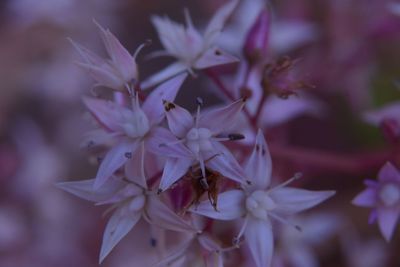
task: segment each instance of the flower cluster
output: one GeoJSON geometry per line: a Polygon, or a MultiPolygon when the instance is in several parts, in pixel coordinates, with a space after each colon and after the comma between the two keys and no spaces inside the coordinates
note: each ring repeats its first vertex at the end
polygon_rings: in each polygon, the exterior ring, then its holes
{"type": "MultiPolygon", "coordinates": [[[[241,254],[256,267],[271,266],[274,248],[275,224],[289,225],[300,231],[302,227],[291,223],[290,216],[314,207],[334,195],[335,191],[312,191],[288,186],[300,178],[301,174],[297,173],[290,179],[280,184],[275,181],[270,152],[265,139],[266,119],[264,111],[268,108],[271,98],[278,96],[279,102],[295,96],[305,103],[309,100],[299,92],[302,84],[293,73],[292,62],[287,58],[272,61],[266,52],[268,46],[269,10],[264,7],[248,33],[244,37],[244,58],[239,65],[237,75],[230,78],[239,82],[226,87],[220,78],[217,66],[228,64],[238,64],[239,58],[228,53],[218,47],[217,38],[239,1],[232,0],[218,10],[201,34],[193,25],[189,13],[185,11],[186,25],[182,25],[165,18],[154,16],[152,20],[164,49],[154,55],[166,55],[176,58],[176,62],[141,81],[136,60],[138,52],[148,44],[141,45],[132,56],[111,32],[97,25],[110,59],[104,59],[71,40],[83,61],[77,64],[88,72],[100,86],[109,88],[115,96],[113,100],[84,96],[83,101],[97,127],[86,135],[87,147],[98,156],[99,162],[97,173],[93,179],[59,183],[59,187],[81,198],[94,202],[98,205],[111,205],[108,211],[112,213],[105,229],[100,254],[101,263],[118,243],[136,226],[141,218],[153,228],[178,232],[187,237],[177,247],[172,243],[156,241],[163,239],[157,230],[147,234],[154,247],[163,246],[161,254],[155,262],[155,266],[188,266],[195,262],[201,262],[207,266],[224,266],[225,253],[241,254]],[[197,98],[197,109],[193,114],[174,101],[190,73],[196,79],[195,71],[207,75],[218,87],[225,103],[218,107],[205,107],[202,99],[197,98]],[[238,229],[222,239],[216,226],[220,220],[228,221],[238,229]],[[248,248],[247,252],[240,250],[241,246],[248,248]]],[[[391,184],[378,188],[386,195],[377,202],[391,205],[400,198],[398,187],[391,184]]],[[[285,121],[288,117],[284,116],[275,123],[285,121]]],[[[306,106],[316,107],[310,101],[306,106]]],[[[305,111],[301,109],[293,113],[297,114],[305,111]]]]}

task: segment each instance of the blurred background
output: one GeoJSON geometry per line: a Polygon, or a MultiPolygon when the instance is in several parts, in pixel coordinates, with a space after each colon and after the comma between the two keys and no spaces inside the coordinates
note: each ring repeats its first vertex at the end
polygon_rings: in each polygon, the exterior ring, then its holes
{"type": "MultiPolygon", "coordinates": [[[[80,145],[83,135],[88,128],[81,97],[90,94],[94,82],[89,75],[75,65],[80,58],[66,38],[71,38],[101,55],[105,53],[93,19],[112,31],[130,52],[147,39],[153,39],[153,44],[138,57],[141,78],[165,66],[163,60],[147,60],[144,55],[161,47],[150,21],[151,14],[166,15],[177,21],[183,22],[183,8],[188,6],[196,26],[203,27],[218,7],[226,1],[219,0],[166,1],[158,0],[137,1],[133,0],[0,0],[0,263],[0,267],[70,267],[97,266],[102,234],[106,221],[102,214],[104,210],[57,189],[55,183],[61,181],[87,179],[95,176],[96,168],[80,145]]],[[[304,187],[312,189],[324,188],[338,190],[337,195],[320,209],[325,213],[310,214],[301,219],[313,229],[321,225],[325,240],[315,242],[284,233],[278,243],[276,266],[296,267],[296,261],[287,260],[288,247],[285,243],[300,244],[291,251],[307,246],[321,267],[373,267],[400,266],[400,232],[396,233],[391,243],[385,243],[376,226],[367,224],[369,210],[352,206],[351,201],[364,187],[361,181],[366,178],[375,179],[377,172],[387,159],[400,164],[399,152],[393,153],[394,144],[387,141],[381,131],[363,120],[363,113],[400,99],[398,80],[400,76],[400,14],[390,7],[393,2],[380,0],[282,0],[270,2],[273,16],[270,43],[271,56],[288,55],[299,60],[301,71],[314,87],[307,92],[325,111],[317,116],[306,107],[278,124],[270,125],[270,131],[277,145],[271,144],[271,151],[275,166],[290,173],[301,171],[305,173],[304,187]],[[276,147],[282,142],[288,150],[276,147]]],[[[242,0],[220,39],[220,46],[240,57],[244,34],[257,15],[258,8],[266,2],[259,0],[242,0]]],[[[139,242],[131,232],[101,266],[136,266],[134,257],[140,252],[131,245],[139,242]]],[[[191,108],[194,104],[193,87],[204,88],[198,93],[210,103],[219,102],[214,93],[215,88],[199,75],[197,80],[188,81],[178,97],[178,103],[191,108]]]]}

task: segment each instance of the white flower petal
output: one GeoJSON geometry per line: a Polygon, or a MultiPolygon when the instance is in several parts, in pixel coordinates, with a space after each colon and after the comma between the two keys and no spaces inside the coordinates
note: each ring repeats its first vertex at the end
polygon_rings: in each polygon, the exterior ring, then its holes
{"type": "Polygon", "coordinates": [[[269,221],[261,220],[249,217],[245,230],[244,234],[246,242],[249,248],[252,255],[254,261],[257,267],[270,267],[273,254],[273,235],[271,225],[269,221]]]}
{"type": "Polygon", "coordinates": [[[394,230],[399,218],[400,213],[400,209],[399,207],[391,208],[387,208],[383,207],[377,209],[378,217],[378,224],[381,232],[387,242],[391,240],[394,230]]]}
{"type": "Polygon", "coordinates": [[[100,258],[99,262],[101,263],[104,259],[111,251],[123,237],[125,237],[128,232],[132,229],[141,217],[141,213],[132,213],[127,216],[123,211],[123,209],[118,209],[111,217],[108,222],[103,236],[103,240],[100,254],[100,258]]]}
{"type": "Polygon", "coordinates": [[[160,201],[158,197],[154,195],[148,195],[147,202],[146,211],[152,224],[154,224],[164,229],[166,229],[181,232],[196,232],[193,226],[192,226],[176,214],[168,207],[164,203],[160,201]]]}
{"type": "Polygon", "coordinates": [[[211,218],[219,220],[233,220],[245,215],[245,193],[241,190],[232,190],[225,192],[218,195],[218,199],[217,212],[208,200],[200,202],[197,206],[190,208],[191,212],[205,216],[211,218]]]}
{"type": "Polygon", "coordinates": [[[164,104],[165,112],[168,123],[169,128],[173,134],[179,138],[184,138],[188,132],[194,125],[194,121],[192,115],[185,109],[174,103],[169,102],[165,102],[164,104]]]}
{"type": "Polygon", "coordinates": [[[245,172],[248,178],[252,183],[252,188],[261,189],[266,189],[269,184],[270,184],[272,171],[272,163],[270,153],[263,134],[260,129],[257,134],[256,141],[254,148],[245,168],[245,172]]]}
{"type": "Polygon", "coordinates": [[[269,196],[276,202],[277,206],[276,211],[286,214],[294,214],[310,208],[315,206],[319,204],[335,194],[335,191],[313,191],[288,187],[280,187],[282,188],[271,189],[269,196]]]}
{"type": "Polygon", "coordinates": [[[187,67],[183,64],[179,62],[176,62],[164,68],[160,71],[147,78],[146,80],[141,83],[141,88],[143,89],[147,89],[156,85],[164,81],[181,73],[186,71],[187,67]]]}
{"type": "Polygon", "coordinates": [[[203,69],[215,66],[239,62],[238,58],[224,51],[223,51],[216,47],[214,47],[207,49],[201,56],[201,57],[196,60],[193,67],[197,69],[203,69]]]}
{"type": "Polygon", "coordinates": [[[180,179],[188,170],[191,164],[192,160],[191,158],[167,158],[164,168],[162,176],[160,181],[159,190],[163,191],[167,189],[174,183],[180,179]]]}
{"type": "Polygon", "coordinates": [[[139,148],[133,154],[132,158],[127,161],[125,165],[125,174],[127,179],[134,182],[138,184],[143,188],[147,188],[146,175],[145,176],[144,163],[144,153],[145,155],[144,147],[144,143],[140,142],[139,148]]]}

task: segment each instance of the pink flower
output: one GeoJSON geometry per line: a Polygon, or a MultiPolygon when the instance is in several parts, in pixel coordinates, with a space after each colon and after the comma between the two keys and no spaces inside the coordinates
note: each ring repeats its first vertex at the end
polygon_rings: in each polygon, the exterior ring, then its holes
{"type": "Polygon", "coordinates": [[[390,241],[400,214],[400,174],[397,168],[388,161],[380,170],[378,174],[378,181],[368,180],[365,181],[367,188],[355,197],[352,202],[354,205],[373,208],[370,218],[371,223],[377,219],[380,230],[386,241],[390,241]]]}
{"type": "Polygon", "coordinates": [[[137,223],[140,218],[144,218],[148,223],[166,229],[183,232],[197,232],[192,226],[177,215],[160,200],[156,193],[148,189],[146,181],[144,165],[144,144],[140,146],[141,153],[135,153],[136,162],[139,162],[133,173],[123,179],[113,177],[107,180],[105,184],[96,190],[92,189],[96,181],[95,179],[79,181],[59,183],[58,186],[62,189],[79,197],[94,202],[98,205],[111,204],[114,211],[107,224],[103,237],[103,241],[100,254],[100,264],[104,259],[118,243],[137,223]]]}
{"type": "Polygon", "coordinates": [[[140,107],[138,97],[132,98],[132,106],[128,108],[110,101],[90,98],[84,98],[84,102],[91,113],[100,124],[103,130],[92,132],[91,140],[112,142],[113,146],[105,155],[101,162],[94,185],[96,190],[101,186],[120,168],[127,163],[126,168],[135,164],[132,159],[135,152],[140,145],[144,142],[146,151],[151,151],[154,146],[154,142],[172,142],[177,139],[166,129],[158,126],[158,125],[164,117],[162,99],[168,99],[172,101],[185,78],[187,74],[182,74],[162,84],[150,94],[144,103],[142,108],[140,107]]]}
{"type": "MultiPolygon", "coordinates": [[[[220,108],[210,110],[200,115],[200,104],[195,118],[185,109],[171,102],[165,101],[165,110],[169,128],[179,141],[170,143],[166,143],[160,144],[160,148],[165,149],[160,153],[168,156],[162,177],[160,183],[160,192],[165,190],[185,174],[193,164],[199,164],[204,178],[206,176],[205,165],[224,176],[237,182],[242,183],[246,180],[242,169],[230,152],[219,142],[240,139],[244,137],[237,134],[226,134],[236,121],[245,102],[241,99],[231,104],[220,108]],[[186,149],[184,154],[176,154],[176,146],[185,144],[186,149]],[[170,151],[165,154],[166,149],[170,151]]],[[[179,152],[184,151],[179,148],[179,152]]]]}
{"type": "Polygon", "coordinates": [[[137,65],[135,61],[135,58],[137,54],[144,45],[142,45],[138,48],[133,56],[127,51],[113,34],[108,30],[106,30],[96,23],[99,29],[103,42],[110,57],[110,59],[104,59],[80,45],[71,40],[70,41],[79,53],[84,62],[77,64],[81,67],[88,71],[96,81],[98,86],[105,86],[117,90],[126,90],[131,91],[131,87],[138,79],[138,72],[137,65]]]}
{"type": "Polygon", "coordinates": [[[295,214],[312,207],[322,202],[333,195],[335,191],[311,191],[289,187],[285,186],[297,177],[296,176],[283,184],[270,188],[272,168],[271,158],[263,135],[260,130],[257,135],[255,146],[245,168],[246,174],[253,184],[246,186],[242,189],[228,191],[219,195],[219,200],[218,211],[215,211],[211,205],[206,201],[200,203],[197,207],[191,208],[191,212],[219,220],[233,220],[244,217],[244,222],[237,238],[238,241],[242,235],[244,235],[254,261],[257,267],[270,267],[273,253],[273,236],[271,219],[287,224],[290,224],[283,216],[295,214]]]}
{"type": "Polygon", "coordinates": [[[207,26],[202,36],[193,25],[189,13],[185,11],[186,26],[174,22],[166,17],[162,18],[157,16],[152,17],[152,21],[158,33],[161,42],[166,50],[156,54],[175,57],[179,61],[169,66],[145,80],[141,85],[144,89],[150,87],[166,79],[186,70],[193,73],[193,69],[203,69],[218,65],[230,63],[238,61],[238,59],[224,52],[215,46],[216,39],[221,32],[226,21],[233,11],[239,1],[233,0],[218,10],[207,26]]]}

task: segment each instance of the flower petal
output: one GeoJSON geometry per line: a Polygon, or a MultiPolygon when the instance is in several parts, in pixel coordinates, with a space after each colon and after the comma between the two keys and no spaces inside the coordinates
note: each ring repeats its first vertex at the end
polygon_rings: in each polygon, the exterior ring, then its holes
{"type": "Polygon", "coordinates": [[[259,189],[266,189],[269,184],[270,184],[272,171],[272,163],[270,154],[263,133],[259,128],[256,138],[256,142],[254,148],[245,168],[245,173],[252,183],[252,187],[259,189]]]}
{"type": "Polygon", "coordinates": [[[237,0],[233,0],[228,3],[217,10],[217,11],[213,17],[208,24],[204,34],[205,38],[208,42],[209,43],[213,42],[215,38],[219,35],[222,30],[224,26],[226,21],[232,13],[236,7],[239,1],[237,0]]]}
{"type": "Polygon", "coordinates": [[[202,114],[201,115],[199,121],[199,127],[207,128],[214,134],[218,134],[227,131],[235,125],[233,124],[237,121],[241,111],[245,103],[245,99],[240,99],[231,104],[223,107],[211,110],[202,114]]]}
{"type": "Polygon", "coordinates": [[[149,94],[142,106],[143,110],[147,116],[150,122],[150,124],[154,125],[160,123],[163,118],[165,114],[164,109],[163,100],[169,101],[173,102],[182,84],[186,78],[188,74],[187,73],[183,73],[165,82],[160,85],[149,94]]]}
{"type": "Polygon", "coordinates": [[[56,186],[63,190],[76,196],[80,198],[94,202],[99,202],[109,198],[125,184],[118,179],[114,178],[115,179],[111,178],[106,182],[105,186],[100,187],[98,190],[94,191],[93,186],[95,179],[86,180],[78,181],[65,182],[57,183],[56,186]]]}
{"type": "Polygon", "coordinates": [[[199,69],[203,69],[215,66],[232,63],[239,62],[238,58],[216,47],[212,47],[204,52],[201,56],[201,57],[196,60],[194,64],[194,68],[199,69]]]}
{"type": "Polygon", "coordinates": [[[244,235],[248,246],[252,255],[254,261],[257,267],[270,267],[273,254],[273,235],[271,226],[270,222],[249,217],[248,220],[244,235]]]}
{"type": "Polygon", "coordinates": [[[191,212],[205,216],[211,218],[219,220],[233,220],[239,218],[245,214],[245,209],[244,205],[245,199],[245,193],[241,190],[232,190],[225,192],[218,195],[218,201],[217,212],[208,200],[200,202],[196,207],[189,208],[191,212]]]}
{"type": "MultiPolygon", "coordinates": [[[[187,240],[186,240],[179,245],[176,250],[175,250],[170,254],[169,255],[153,265],[151,266],[153,267],[157,267],[174,266],[173,263],[180,262],[180,260],[194,240],[193,237],[192,237],[187,240]]],[[[185,266],[182,263],[175,266],[185,266]]]]}
{"type": "Polygon", "coordinates": [[[221,144],[217,142],[213,142],[213,146],[217,149],[205,157],[205,159],[212,159],[206,162],[206,166],[218,172],[223,176],[227,178],[242,184],[246,182],[246,177],[242,168],[238,163],[229,150],[227,149],[221,144]]]}
{"type": "Polygon", "coordinates": [[[166,101],[164,104],[165,112],[168,123],[169,128],[174,135],[180,138],[184,138],[188,132],[194,125],[194,121],[192,115],[185,109],[176,104],[166,101]]]}
{"type": "Polygon", "coordinates": [[[137,149],[136,150],[131,159],[129,159],[125,165],[125,174],[127,179],[134,182],[138,184],[143,188],[147,189],[147,185],[145,172],[144,167],[144,156],[145,152],[144,147],[144,142],[140,142],[139,148],[137,149]]]}
{"type": "Polygon", "coordinates": [[[104,259],[111,251],[117,244],[135,225],[141,217],[141,213],[131,213],[128,217],[123,211],[123,209],[119,209],[115,211],[115,212],[109,220],[106,227],[103,237],[103,240],[100,254],[100,258],[99,262],[101,263],[104,259]]]}
{"type": "Polygon", "coordinates": [[[191,151],[181,142],[168,130],[164,128],[160,127],[156,127],[151,130],[150,134],[146,140],[145,145],[146,143],[146,149],[151,152],[158,155],[178,158],[192,158],[193,156],[191,151]]]}
{"type": "Polygon", "coordinates": [[[109,66],[106,64],[99,66],[92,65],[83,63],[77,63],[77,65],[89,72],[93,79],[100,85],[108,87],[114,89],[119,90],[124,87],[124,82],[120,76],[109,66]]]}
{"type": "Polygon", "coordinates": [[[107,64],[105,60],[83,46],[75,42],[71,39],[68,39],[80,55],[85,62],[86,63],[90,65],[99,66],[101,66],[107,64]]]}
{"type": "Polygon", "coordinates": [[[380,230],[386,241],[389,242],[391,239],[400,214],[400,208],[386,208],[382,207],[377,209],[378,215],[378,222],[380,230]]]}
{"type": "Polygon", "coordinates": [[[397,168],[390,162],[386,162],[386,163],[380,170],[378,174],[378,179],[383,182],[392,182],[396,181],[400,182],[400,174],[397,168]]]}
{"type": "Polygon", "coordinates": [[[163,191],[167,189],[174,183],[180,179],[188,170],[191,164],[192,160],[187,158],[168,158],[166,161],[163,172],[160,182],[159,189],[161,191],[163,191]]]}
{"type": "Polygon", "coordinates": [[[94,188],[96,190],[102,186],[114,173],[116,171],[126,162],[129,158],[128,154],[133,155],[140,142],[139,141],[131,143],[124,142],[120,143],[115,146],[109,151],[107,153],[100,165],[95,179],[94,188]]]}
{"type": "Polygon", "coordinates": [[[160,201],[158,197],[154,195],[149,195],[147,201],[146,211],[152,224],[154,224],[164,229],[166,229],[181,232],[197,232],[194,227],[177,215],[168,207],[164,203],[160,201]]]}
{"type": "Polygon", "coordinates": [[[275,188],[277,189],[272,188],[269,193],[269,196],[276,202],[277,206],[277,211],[287,214],[292,214],[297,213],[315,206],[319,204],[328,198],[334,195],[336,191],[313,191],[288,187],[275,188]]]}
{"type": "Polygon", "coordinates": [[[113,102],[94,98],[84,97],[83,100],[84,103],[91,113],[96,119],[100,123],[105,127],[110,130],[115,131],[122,131],[120,122],[122,118],[122,112],[125,108],[113,102]]]}
{"type": "Polygon", "coordinates": [[[372,207],[376,205],[376,190],[375,190],[372,188],[367,188],[356,196],[352,201],[352,204],[359,206],[368,207],[372,207]]]}
{"type": "Polygon", "coordinates": [[[179,62],[176,62],[164,68],[160,71],[147,78],[146,80],[141,83],[141,88],[143,89],[147,89],[156,85],[164,81],[181,73],[186,71],[187,67],[183,64],[179,62]]]}
{"type": "Polygon", "coordinates": [[[119,41],[110,31],[103,28],[97,23],[96,24],[99,29],[102,38],[108,52],[111,58],[115,65],[118,69],[123,79],[127,82],[133,79],[137,79],[138,74],[136,62],[129,52],[125,49],[119,41]]]}

